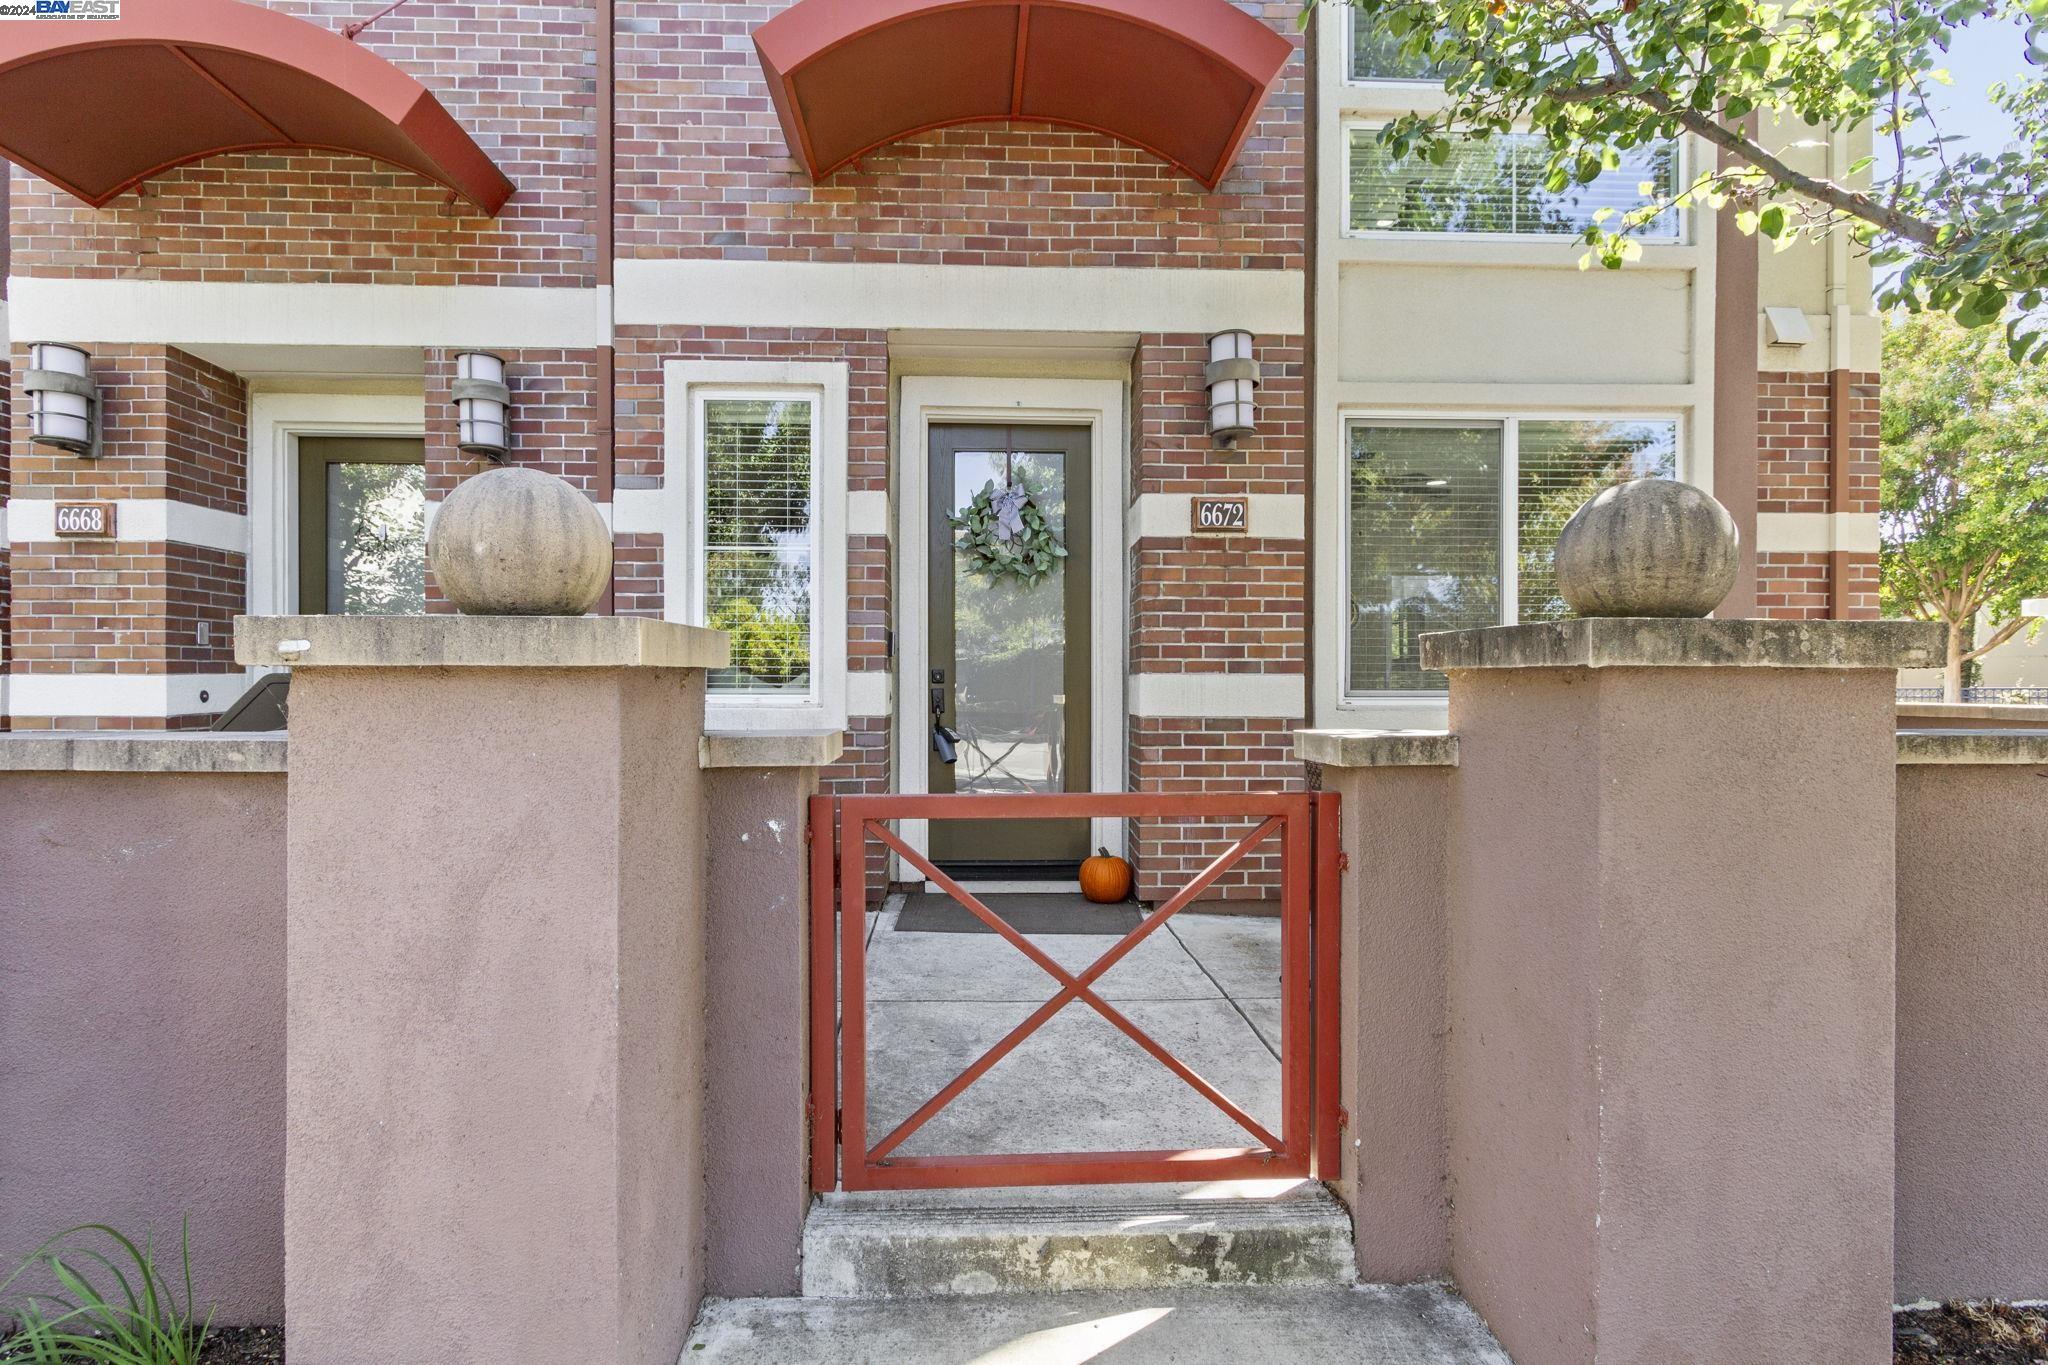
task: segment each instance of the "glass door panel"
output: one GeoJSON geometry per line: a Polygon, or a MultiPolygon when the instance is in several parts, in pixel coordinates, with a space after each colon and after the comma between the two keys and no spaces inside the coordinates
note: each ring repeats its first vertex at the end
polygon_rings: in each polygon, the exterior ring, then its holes
{"type": "Polygon", "coordinates": [[[300,441],[300,611],[311,614],[360,615],[414,615],[426,612],[426,491],[423,444],[417,440],[307,438],[300,441]]]}
{"type": "MultiPolygon", "coordinates": [[[[948,735],[932,745],[931,791],[965,794],[1038,794],[1089,790],[1089,434],[1085,428],[935,428],[932,453],[932,606],[928,720],[948,735]],[[982,494],[988,494],[1001,523],[1021,533],[1021,496],[1036,508],[1067,553],[1039,577],[989,572],[969,553],[959,522],[982,494]]],[[[956,874],[1005,879],[1067,879],[1089,851],[1086,820],[1032,822],[934,822],[934,861],[956,874]]]]}

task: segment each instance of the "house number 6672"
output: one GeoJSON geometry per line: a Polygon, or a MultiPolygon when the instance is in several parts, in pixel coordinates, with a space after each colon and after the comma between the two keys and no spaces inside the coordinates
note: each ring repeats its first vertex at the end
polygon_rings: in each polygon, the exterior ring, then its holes
{"type": "Polygon", "coordinates": [[[1248,500],[1243,498],[1222,499],[1197,497],[1193,501],[1192,530],[1198,534],[1244,534],[1248,529],[1248,500]]]}

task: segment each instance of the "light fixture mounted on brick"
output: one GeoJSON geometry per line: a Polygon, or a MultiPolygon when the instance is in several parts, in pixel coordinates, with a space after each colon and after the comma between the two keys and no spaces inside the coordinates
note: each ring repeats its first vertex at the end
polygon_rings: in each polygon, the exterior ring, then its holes
{"type": "Polygon", "coordinates": [[[1254,337],[1249,331],[1233,330],[1212,335],[1209,343],[1210,357],[1206,372],[1210,401],[1210,419],[1212,434],[1225,446],[1234,445],[1240,438],[1255,434],[1257,429],[1256,395],[1262,379],[1261,367],[1254,356],[1254,337]]]}
{"type": "Polygon", "coordinates": [[[504,358],[485,352],[462,352],[456,357],[457,373],[451,390],[458,409],[458,445],[462,451],[501,462],[507,454],[510,396],[504,358]]]}
{"type": "Polygon", "coordinates": [[[47,446],[95,459],[101,452],[98,395],[90,374],[88,353],[76,347],[49,342],[31,346],[29,367],[22,382],[30,403],[30,436],[33,444],[47,446]]]}

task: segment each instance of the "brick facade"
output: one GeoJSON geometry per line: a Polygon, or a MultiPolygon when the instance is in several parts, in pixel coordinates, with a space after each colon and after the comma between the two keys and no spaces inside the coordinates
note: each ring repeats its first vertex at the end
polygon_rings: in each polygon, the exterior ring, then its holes
{"type": "MultiPolygon", "coordinates": [[[[518,188],[495,220],[449,203],[449,192],[412,173],[353,156],[308,151],[220,156],[171,170],[97,211],[18,169],[12,172],[14,274],[183,281],[590,287],[598,283],[595,56],[602,23],[600,6],[411,0],[363,31],[355,41],[421,80],[518,188]]],[[[266,5],[337,30],[374,12],[357,0],[265,0],[266,5]]]]}
{"type": "MultiPolygon", "coordinates": [[[[1300,678],[1306,666],[1308,550],[1306,540],[1250,536],[1147,537],[1135,542],[1131,558],[1130,670],[1135,674],[1278,675],[1300,678]]],[[[1202,494],[1302,496],[1306,488],[1308,437],[1303,338],[1260,337],[1255,347],[1264,367],[1258,434],[1222,449],[1210,433],[1204,376],[1208,352],[1206,336],[1153,334],[1141,339],[1134,363],[1135,409],[1133,492],[1177,499],[1202,494]]],[[[1303,773],[1292,757],[1291,732],[1300,719],[1132,717],[1129,762],[1133,790],[1155,792],[1300,789],[1303,773]]],[[[1136,821],[1131,831],[1142,899],[1170,894],[1235,841],[1244,830],[1170,821],[1136,821]]],[[[1205,898],[1270,899],[1278,895],[1277,850],[1267,846],[1226,875],[1205,898]]]]}
{"type": "MultiPolygon", "coordinates": [[[[166,676],[227,672],[232,666],[231,618],[247,607],[246,559],[241,554],[158,540],[133,540],[117,517],[115,539],[67,542],[13,539],[10,547],[9,668],[15,676],[96,674],[166,676]]],[[[240,377],[171,347],[102,346],[94,349],[91,370],[101,398],[106,454],[92,461],[29,443],[26,403],[14,403],[10,434],[11,489],[13,497],[101,501],[169,499],[233,514],[247,510],[247,389],[240,377]]],[[[211,715],[123,717],[14,717],[15,729],[182,728],[209,723],[211,715]]],[[[14,369],[26,368],[26,348],[15,348],[14,369]]]]}
{"type": "MultiPolygon", "coordinates": [[[[789,153],[753,52],[750,34],[790,0],[681,6],[638,0],[622,4],[617,49],[621,138],[618,159],[618,243],[621,256],[973,265],[1300,269],[1305,253],[1304,67],[1294,60],[1218,193],[1212,195],[1147,154],[1100,135],[1025,123],[947,128],[885,148],[815,186],[789,153]]],[[[1293,0],[1248,0],[1237,5],[1298,42],[1299,7],[1293,0]]]]}
{"type": "MultiPolygon", "coordinates": [[[[1880,386],[1877,374],[1855,373],[1838,378],[1826,372],[1764,372],[1758,376],[1758,513],[1876,513],[1879,506],[1880,386]]],[[[1819,552],[1759,554],[1758,609],[1763,616],[1802,619],[1878,617],[1876,554],[1819,552]]]]}
{"type": "MultiPolygon", "coordinates": [[[[1219,191],[1210,194],[1145,153],[1101,135],[1027,123],[942,128],[882,149],[816,185],[788,153],[749,36],[791,0],[681,5],[620,0],[607,43],[603,7],[412,0],[367,28],[357,41],[423,80],[518,187],[501,216],[486,220],[413,174],[330,151],[221,156],[163,174],[96,211],[20,171],[10,173],[12,274],[48,279],[595,290],[618,259],[1241,272],[1303,271],[1308,256],[1307,72],[1296,57],[1219,191]]],[[[876,298],[873,326],[616,325],[609,346],[502,348],[514,397],[509,460],[559,474],[601,504],[665,485],[667,432],[687,415],[666,411],[663,365],[670,360],[828,361],[849,367],[848,493],[890,494],[896,379],[887,297],[876,298]]],[[[177,542],[15,543],[0,561],[0,647],[14,673],[230,673],[225,624],[247,599],[250,567],[241,554],[177,542]]],[[[97,463],[28,447],[17,401],[0,458],[0,497],[169,499],[216,512],[248,513],[248,387],[242,378],[171,346],[92,345],[108,447],[97,463]]],[[[1309,543],[1258,525],[1243,538],[1148,534],[1128,546],[1128,672],[1216,682],[1307,681],[1309,543]]],[[[1310,484],[1306,338],[1263,334],[1259,434],[1221,449],[1207,428],[1205,333],[1132,330],[1128,492],[1173,501],[1203,494],[1304,499],[1310,484]]],[[[1764,513],[1875,508],[1875,376],[1853,376],[1845,489],[1835,489],[1833,394],[1826,375],[1763,374],[1760,475],[1764,513]]],[[[1299,716],[1131,716],[1126,780],[1134,791],[1300,788],[1289,735],[1299,716]]],[[[848,539],[846,660],[858,683],[892,673],[898,596],[892,538],[865,531],[848,539]]],[[[1874,613],[1874,565],[1823,555],[1764,555],[1761,592],[1767,614],[1874,613]]],[[[439,344],[420,352],[429,496],[437,500],[488,465],[456,449],[452,349],[439,344]]],[[[671,536],[641,528],[618,535],[613,589],[600,610],[656,617],[670,610],[671,536]]],[[[1131,830],[1144,895],[1172,889],[1229,841],[1228,832],[1159,824],[1131,830]]],[[[893,787],[891,719],[854,716],[828,790],[875,793],[893,787]]],[[[268,0],[333,29],[367,16],[361,0],[268,0]]],[[[1269,855],[1228,876],[1215,895],[1257,900],[1276,889],[1269,855]]],[[[113,727],[203,724],[207,717],[39,717],[33,724],[113,727]]],[[[1298,46],[1297,0],[1237,0],[1298,46]]]]}

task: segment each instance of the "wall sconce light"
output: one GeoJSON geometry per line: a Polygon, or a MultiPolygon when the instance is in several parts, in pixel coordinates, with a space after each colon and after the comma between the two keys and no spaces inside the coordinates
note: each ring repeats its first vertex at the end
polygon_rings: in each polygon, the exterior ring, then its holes
{"type": "Polygon", "coordinates": [[[33,444],[53,447],[93,459],[101,453],[97,392],[90,376],[88,353],[76,347],[51,343],[31,345],[29,367],[22,380],[30,402],[30,437],[33,444]]]}
{"type": "Polygon", "coordinates": [[[505,457],[509,445],[508,434],[510,391],[505,381],[506,371],[504,358],[485,352],[462,352],[456,357],[457,373],[451,389],[458,408],[458,445],[462,451],[499,461],[505,457]]]}
{"type": "Polygon", "coordinates": [[[1210,402],[1210,421],[1212,434],[1227,446],[1257,431],[1256,393],[1262,378],[1260,365],[1254,357],[1252,333],[1234,330],[1217,334],[1210,339],[1210,358],[1206,373],[1210,402]]]}

